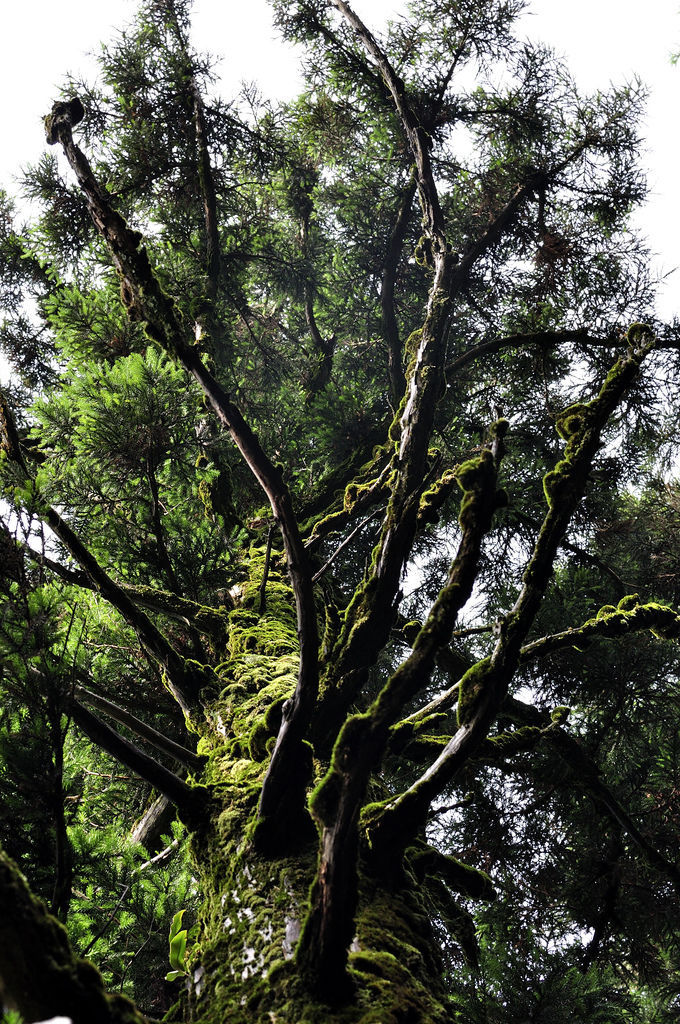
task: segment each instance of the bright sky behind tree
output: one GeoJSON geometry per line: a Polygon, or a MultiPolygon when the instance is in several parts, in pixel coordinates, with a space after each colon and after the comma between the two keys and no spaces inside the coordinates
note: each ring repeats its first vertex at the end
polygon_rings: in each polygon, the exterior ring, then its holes
{"type": "MultiPolygon", "coordinates": [[[[566,56],[568,65],[582,89],[591,90],[625,82],[637,75],[650,87],[649,109],[641,133],[646,142],[643,158],[651,191],[650,201],[635,221],[649,240],[655,272],[666,275],[680,265],[680,191],[677,184],[678,133],[677,112],[680,102],[680,67],[671,66],[670,55],[680,48],[680,16],[677,0],[650,0],[643,6],[631,0],[529,0],[520,30],[525,36],[544,41],[566,56]]],[[[20,166],[38,159],[44,147],[41,118],[49,109],[65,71],[92,76],[92,54],[131,18],[136,8],[136,0],[112,0],[95,4],[74,0],[28,0],[12,6],[5,0],[0,48],[0,95],[2,99],[5,146],[0,154],[0,185],[14,192],[13,178],[20,166]]],[[[291,97],[299,88],[296,53],[276,39],[267,0],[250,0],[244,5],[234,0],[196,0],[193,19],[195,46],[221,58],[218,67],[225,97],[237,91],[240,80],[255,81],[265,96],[291,97]]],[[[355,0],[354,9],[376,30],[405,5],[394,0],[355,0]]],[[[659,314],[667,319],[680,313],[680,271],[669,276],[659,296],[659,314]]]]}

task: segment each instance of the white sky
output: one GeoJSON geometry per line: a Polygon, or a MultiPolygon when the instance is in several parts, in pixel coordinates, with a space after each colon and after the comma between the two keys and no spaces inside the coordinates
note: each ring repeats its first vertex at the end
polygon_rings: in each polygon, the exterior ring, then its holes
{"type": "MultiPolygon", "coordinates": [[[[583,89],[605,88],[610,82],[621,83],[638,74],[651,89],[647,118],[642,130],[646,143],[645,161],[653,196],[638,220],[655,254],[654,269],[665,274],[680,264],[680,192],[677,169],[680,146],[677,123],[680,100],[680,67],[670,66],[670,53],[680,49],[680,14],[678,0],[603,0],[531,0],[522,24],[523,34],[546,42],[568,57],[569,66],[583,89]]],[[[0,156],[0,184],[11,191],[17,168],[38,158],[44,147],[42,123],[64,71],[91,73],[92,62],[86,57],[133,16],[136,0],[88,0],[0,0],[3,21],[0,42],[0,85],[4,146],[0,156]]],[[[256,81],[265,95],[291,96],[296,92],[295,55],[274,38],[267,0],[196,0],[193,19],[195,45],[223,58],[220,64],[225,96],[235,91],[241,79],[256,81]]],[[[375,29],[402,6],[394,0],[355,0],[354,7],[375,29]]],[[[680,271],[669,278],[660,295],[659,311],[664,318],[680,314],[680,271]]]]}

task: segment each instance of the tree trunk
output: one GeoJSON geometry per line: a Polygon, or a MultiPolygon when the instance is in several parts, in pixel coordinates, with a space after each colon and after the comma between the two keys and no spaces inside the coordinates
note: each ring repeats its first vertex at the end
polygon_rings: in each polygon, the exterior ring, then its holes
{"type": "MultiPolygon", "coordinates": [[[[253,840],[260,792],[285,702],[295,689],[298,660],[295,613],[292,593],[283,576],[272,570],[267,579],[265,612],[259,613],[264,549],[251,549],[250,580],[243,586],[240,605],[230,613],[229,658],[219,669],[222,692],[208,707],[198,750],[210,759],[200,780],[210,788],[213,799],[209,820],[192,837],[194,864],[203,898],[197,939],[188,952],[187,995],[194,1019],[207,1022],[335,1021],[428,1022],[449,1021],[441,979],[441,962],[422,895],[409,872],[382,882],[362,874],[355,935],[349,957],[351,984],[333,1006],[308,991],[294,958],[309,904],[309,891],[317,865],[318,838],[307,822],[292,823],[284,855],[260,855],[253,840]]],[[[327,766],[317,762],[315,776],[319,780],[327,766]]]]}

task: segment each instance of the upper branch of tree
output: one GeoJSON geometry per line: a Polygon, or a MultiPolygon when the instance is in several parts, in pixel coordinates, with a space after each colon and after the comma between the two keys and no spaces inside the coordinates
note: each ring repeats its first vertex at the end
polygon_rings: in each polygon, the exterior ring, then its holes
{"type": "Polygon", "coordinates": [[[458,613],[472,593],[482,543],[498,504],[497,479],[507,421],[496,423],[494,445],[458,468],[457,478],[463,491],[460,519],[463,534],[445,584],[416,639],[411,655],[395,672],[365,715],[350,717],[343,726],[334,747],[330,769],[313,796],[310,809],[323,829],[321,857],[312,893],[312,905],[303,930],[297,954],[302,970],[312,987],[336,998],[346,984],[345,971],[347,952],[353,934],[357,892],[357,820],[371,773],[380,762],[389,740],[389,730],[415,692],[429,681],[438,651],[449,642],[458,613]]]}
{"type": "MultiPolygon", "coordinates": [[[[318,326],[314,309],[314,290],[310,281],[306,279],[304,287],[304,305],[305,317],[319,362],[315,370],[309,374],[305,382],[308,398],[312,397],[326,386],[330,377],[336,340],[335,334],[331,334],[328,338],[324,338],[318,326]]],[[[307,251],[309,236],[309,222],[313,208],[311,197],[304,210],[300,227],[300,244],[304,255],[307,251]]]]}
{"type": "Polygon", "coordinates": [[[209,150],[204,101],[194,69],[194,61],[189,50],[189,45],[181,26],[173,2],[168,3],[168,12],[173,30],[182,53],[186,69],[187,84],[193,107],[198,177],[199,185],[203,201],[206,279],[205,300],[210,312],[218,293],[221,264],[218,213],[213,170],[209,150]]]}
{"type": "MultiPolygon", "coordinates": [[[[570,551],[582,561],[595,566],[611,579],[620,595],[623,596],[630,592],[630,585],[625,582],[612,567],[595,554],[586,550],[582,547],[564,538],[560,546],[565,550],[570,551]]],[[[512,514],[518,521],[539,530],[541,524],[531,517],[514,508],[512,514]]]]}
{"type": "Polygon", "coordinates": [[[557,423],[562,435],[567,439],[564,458],[543,480],[549,508],[524,575],[522,588],[514,606],[500,623],[500,634],[491,656],[472,667],[461,679],[458,700],[458,730],[436,761],[408,790],[389,802],[370,828],[369,837],[374,855],[394,857],[394,850],[405,846],[426,817],[429,804],[450,782],[484,739],[502,704],[509,684],[519,663],[523,644],[546,590],[558,549],[570,520],[584,493],[592,461],[600,445],[600,433],[637,374],[642,360],[652,346],[653,339],[648,328],[636,324],[629,332],[629,350],[617,361],[593,402],[568,408],[557,423]]]}
{"type": "Polygon", "coordinates": [[[129,228],[122,216],[112,207],[108,194],[98,183],[86,157],[73,140],[72,126],[83,118],[84,112],[79,99],[67,103],[56,103],[46,122],[49,143],[59,142],[85,196],[95,225],[107,244],[114,264],[121,278],[121,292],[124,302],[145,324],[148,335],[170,354],[174,355],[201,387],[220,421],[230,433],[245,461],[265,492],[283,536],[292,588],[295,596],[300,644],[300,665],[296,690],[286,707],[262,793],[261,813],[264,818],[281,821],[292,809],[292,801],[304,806],[304,781],[297,788],[290,785],[287,766],[301,760],[300,747],[316,702],[318,687],[318,636],[310,566],[301,538],[290,495],[279,470],[264,452],[256,436],[240,412],[205,366],[195,347],[188,344],[173,301],[163,290],[152,268],[140,235],[129,228]]]}
{"type": "Polygon", "coordinates": [[[373,571],[367,582],[357,591],[347,611],[344,629],[330,657],[334,676],[333,689],[324,695],[317,718],[317,734],[324,744],[330,743],[341,720],[364,680],[367,667],[375,658],[391,628],[402,569],[410,553],[417,526],[419,503],[437,402],[441,392],[450,306],[464,285],[473,263],[510,228],[522,206],[534,193],[536,185],[534,178],[520,187],[483,234],[471,247],[459,263],[456,256],[447,250],[434,255],[435,269],[427,307],[427,313],[399,421],[399,449],[394,458],[394,482],[373,571]]]}
{"type": "Polygon", "coordinates": [[[580,342],[590,346],[600,346],[613,349],[615,342],[593,338],[584,327],[580,329],[561,331],[544,331],[527,334],[521,333],[488,340],[473,346],[450,361],[446,367],[446,375],[449,380],[468,365],[480,358],[501,351],[506,348],[523,348],[530,345],[536,345],[543,349],[549,349],[561,344],[572,342],[580,342]]]}
{"type": "Polygon", "coordinates": [[[383,265],[380,299],[382,329],[388,352],[388,370],[390,386],[390,394],[394,410],[398,407],[406,383],[402,364],[402,348],[394,305],[394,297],[396,277],[407,231],[416,188],[415,175],[412,174],[408,184],[402,195],[396,218],[391,232],[383,265]]]}
{"type": "Polygon", "coordinates": [[[389,90],[414,158],[418,185],[423,213],[424,228],[435,250],[444,252],[446,244],[444,220],[433,175],[429,153],[429,138],[408,100],[404,83],[392,66],[386,55],[371,32],[344,0],[331,0],[332,4],[338,9],[352,27],[364,48],[374,62],[389,90]]]}

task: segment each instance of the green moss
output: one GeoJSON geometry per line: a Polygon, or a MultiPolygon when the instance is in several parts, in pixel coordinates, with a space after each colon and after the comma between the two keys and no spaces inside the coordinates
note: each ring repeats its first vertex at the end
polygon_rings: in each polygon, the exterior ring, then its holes
{"type": "Polygon", "coordinates": [[[432,244],[431,239],[426,234],[420,237],[414,251],[414,259],[419,266],[430,269],[434,266],[433,261],[432,244]]]}
{"type": "Polygon", "coordinates": [[[413,646],[418,635],[422,628],[422,623],[418,620],[411,620],[402,625],[402,634],[405,641],[409,646],[413,646]]]}
{"type": "Polygon", "coordinates": [[[455,487],[457,480],[456,471],[448,470],[440,477],[422,494],[418,511],[417,528],[422,529],[426,526],[435,524],[438,520],[440,511],[445,502],[455,487]]]}
{"type": "Polygon", "coordinates": [[[496,469],[492,452],[488,449],[483,449],[479,455],[460,464],[454,470],[455,478],[463,493],[458,522],[463,530],[469,530],[476,526],[484,532],[490,527],[493,513],[506,496],[504,491],[499,503],[495,486],[496,469]]]}
{"type": "Polygon", "coordinates": [[[580,403],[576,403],[566,408],[557,415],[555,422],[556,429],[562,439],[568,442],[583,432],[587,427],[591,410],[588,404],[580,403]]]}
{"type": "Polygon", "coordinates": [[[417,878],[422,881],[428,876],[437,877],[454,891],[473,899],[492,901],[496,899],[496,892],[491,879],[488,874],[460,861],[449,855],[445,855],[431,847],[421,844],[420,846],[411,848],[407,851],[408,860],[417,878]]]}
{"type": "Polygon", "coordinates": [[[457,716],[459,726],[466,724],[474,715],[479,701],[484,692],[489,675],[490,658],[485,658],[471,667],[463,676],[460,681],[458,701],[457,716]]]}
{"type": "Polygon", "coordinates": [[[540,727],[530,726],[524,726],[511,732],[502,733],[486,739],[480,749],[481,757],[488,756],[492,758],[505,758],[532,749],[540,740],[544,732],[540,727]]]}
{"type": "Polygon", "coordinates": [[[556,724],[562,724],[568,719],[572,711],[571,707],[565,706],[556,706],[551,713],[551,721],[556,724]]]}
{"type": "Polygon", "coordinates": [[[390,728],[389,752],[393,755],[402,754],[408,758],[414,760],[437,755],[450,739],[450,735],[438,735],[427,731],[438,725],[447,728],[449,724],[448,715],[442,713],[429,715],[414,722],[407,721],[398,723],[390,728]]]}

